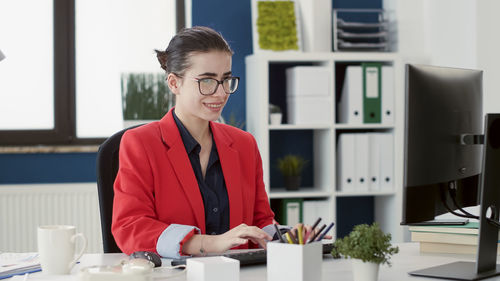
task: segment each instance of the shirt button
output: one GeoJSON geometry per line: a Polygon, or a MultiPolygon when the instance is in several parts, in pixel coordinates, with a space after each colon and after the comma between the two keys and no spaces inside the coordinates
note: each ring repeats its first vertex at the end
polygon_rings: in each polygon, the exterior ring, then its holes
{"type": "Polygon", "coordinates": [[[214,209],[213,207],[213,211],[215,214],[218,210],[218,208],[216,206],[214,209]]]}

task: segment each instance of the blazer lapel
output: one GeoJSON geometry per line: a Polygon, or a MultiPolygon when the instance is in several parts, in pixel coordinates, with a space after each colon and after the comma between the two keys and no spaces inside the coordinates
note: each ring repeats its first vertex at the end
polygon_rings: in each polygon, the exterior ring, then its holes
{"type": "Polygon", "coordinates": [[[240,161],[238,152],[231,147],[232,141],[231,137],[225,133],[219,125],[213,122],[210,122],[211,127],[218,152],[223,172],[229,199],[230,217],[230,227],[231,229],[239,225],[243,220],[243,216],[242,187],[240,179],[240,161]]]}
{"type": "Polygon", "coordinates": [[[178,179],[178,181],[182,186],[195,215],[198,226],[201,230],[201,233],[205,233],[205,220],[204,205],[196,178],[194,173],[179,132],[172,115],[172,108],[160,122],[160,128],[163,142],[168,148],[167,152],[168,158],[178,179]]]}

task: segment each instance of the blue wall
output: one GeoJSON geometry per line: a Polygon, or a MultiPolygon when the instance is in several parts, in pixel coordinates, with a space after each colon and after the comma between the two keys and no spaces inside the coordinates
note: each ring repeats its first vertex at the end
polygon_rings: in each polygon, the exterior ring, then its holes
{"type": "Polygon", "coordinates": [[[232,64],[232,70],[235,76],[241,77],[238,91],[230,97],[222,116],[228,121],[232,114],[240,124],[244,122],[246,109],[245,96],[246,83],[245,76],[245,65],[244,60],[247,55],[252,54],[252,43],[251,10],[251,2],[247,0],[230,1],[228,0],[213,0],[209,1],[201,0],[192,0],[192,26],[201,25],[208,26],[220,32],[230,45],[234,52],[232,64]]]}

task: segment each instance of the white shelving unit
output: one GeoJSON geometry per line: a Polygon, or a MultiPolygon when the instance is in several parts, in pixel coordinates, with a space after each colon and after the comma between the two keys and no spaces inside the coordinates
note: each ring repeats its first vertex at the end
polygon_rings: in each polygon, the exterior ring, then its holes
{"type": "MultiPolygon", "coordinates": [[[[347,214],[336,214],[337,197],[374,196],[374,218],[381,226],[384,231],[392,234],[394,243],[403,241],[403,229],[400,225],[401,215],[403,172],[404,90],[403,92],[404,79],[403,70],[397,54],[393,53],[314,53],[285,52],[272,54],[268,53],[246,56],[246,118],[247,130],[255,136],[259,147],[263,163],[264,181],[270,199],[301,198],[305,200],[328,200],[328,210],[325,210],[324,221],[337,221],[337,218],[347,214]],[[353,126],[346,124],[337,124],[335,119],[336,105],[336,78],[338,65],[354,64],[358,65],[362,62],[378,62],[393,65],[395,76],[395,106],[394,111],[395,121],[394,125],[368,124],[353,126]],[[394,191],[372,192],[340,192],[336,190],[336,142],[338,133],[346,131],[351,132],[379,131],[390,132],[394,135],[394,191]],[[270,93],[271,83],[277,82],[269,78],[273,71],[283,71],[288,67],[292,67],[298,65],[304,65],[325,66],[331,68],[334,76],[330,86],[331,92],[332,116],[323,124],[301,125],[284,124],[278,125],[269,125],[268,116],[268,105],[272,99],[286,99],[286,89],[282,81],[278,82],[279,91],[270,93]],[[302,187],[297,191],[288,191],[278,186],[271,186],[270,174],[274,159],[270,159],[271,151],[272,134],[278,132],[304,130],[311,131],[312,138],[313,178],[314,186],[302,187]]],[[[287,77],[283,72],[280,77],[287,77]]]]}

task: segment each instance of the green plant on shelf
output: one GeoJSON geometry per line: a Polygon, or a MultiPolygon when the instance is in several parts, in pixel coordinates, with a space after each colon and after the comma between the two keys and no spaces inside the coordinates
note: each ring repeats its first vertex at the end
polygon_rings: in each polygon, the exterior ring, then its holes
{"type": "Polygon", "coordinates": [[[174,104],[174,96],[169,89],[165,80],[165,74],[161,73],[125,73],[121,75],[121,84],[122,102],[123,116],[124,120],[157,120],[162,118],[174,104]]]}
{"type": "Polygon", "coordinates": [[[279,106],[273,104],[269,104],[269,112],[270,114],[277,113],[281,113],[281,110],[279,106]]]}
{"type": "Polygon", "coordinates": [[[277,159],[277,162],[278,168],[283,176],[287,177],[292,176],[300,176],[307,162],[304,158],[298,155],[289,154],[281,158],[277,159]]]}

